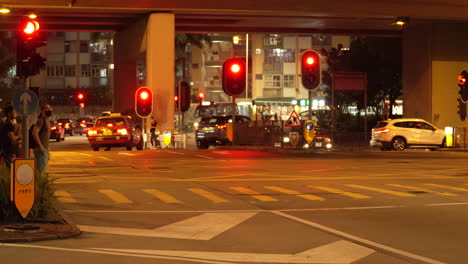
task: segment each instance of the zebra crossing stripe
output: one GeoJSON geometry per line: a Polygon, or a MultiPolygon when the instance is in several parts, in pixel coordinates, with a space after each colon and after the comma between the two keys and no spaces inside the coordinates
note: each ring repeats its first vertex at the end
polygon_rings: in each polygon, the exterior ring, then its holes
{"type": "Polygon", "coordinates": [[[414,197],[417,196],[413,194],[396,191],[379,188],[372,187],[360,185],[350,184],[349,184],[345,186],[348,186],[354,188],[362,189],[367,190],[383,193],[397,196],[404,197],[414,197]]]}
{"type": "Polygon", "coordinates": [[[308,186],[306,187],[318,189],[324,191],[330,192],[331,193],[338,194],[354,198],[360,199],[364,199],[371,198],[371,197],[366,195],[355,193],[349,192],[334,188],[321,186],[308,186]]]}
{"type": "Polygon", "coordinates": [[[409,189],[411,190],[423,192],[430,193],[447,196],[456,196],[457,194],[450,193],[444,192],[440,192],[424,188],[409,186],[397,184],[388,184],[386,185],[397,187],[409,189]]]}
{"type": "Polygon", "coordinates": [[[464,188],[448,186],[444,185],[434,184],[423,184],[429,186],[442,188],[454,190],[466,192],[468,192],[468,189],[464,188]]]}
{"type": "Polygon", "coordinates": [[[73,198],[70,193],[69,193],[65,191],[55,191],[55,196],[57,196],[57,199],[63,203],[77,203],[76,199],[73,198]]]}
{"type": "Polygon", "coordinates": [[[231,187],[229,188],[242,194],[250,195],[249,196],[261,201],[267,202],[270,201],[278,201],[278,200],[272,197],[266,195],[262,195],[259,193],[253,190],[247,188],[241,187],[231,187]]]}
{"type": "Polygon", "coordinates": [[[183,203],[172,196],[166,193],[156,189],[144,189],[143,191],[157,198],[166,203],[177,203],[181,204],[183,203]]]}
{"type": "Polygon", "coordinates": [[[229,201],[215,194],[205,190],[197,188],[189,188],[186,190],[188,190],[205,198],[215,203],[222,203],[227,202],[229,201]]]}
{"type": "Polygon", "coordinates": [[[124,203],[129,204],[133,203],[132,201],[127,198],[123,195],[115,191],[111,190],[97,190],[101,193],[105,195],[112,200],[117,203],[124,203]]]}
{"type": "Polygon", "coordinates": [[[264,188],[268,189],[282,193],[286,194],[295,195],[302,198],[310,200],[324,200],[324,198],[318,196],[307,194],[303,194],[297,191],[284,188],[276,186],[265,186],[264,188]]]}

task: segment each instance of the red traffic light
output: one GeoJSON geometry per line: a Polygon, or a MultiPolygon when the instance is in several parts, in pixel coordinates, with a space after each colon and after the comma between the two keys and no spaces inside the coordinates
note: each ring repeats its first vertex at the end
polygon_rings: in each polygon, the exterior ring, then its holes
{"type": "Polygon", "coordinates": [[[318,89],[321,81],[320,58],[319,54],[313,50],[307,50],[302,54],[301,63],[301,80],[304,87],[305,88],[310,90],[314,90],[318,89]]]}
{"type": "Polygon", "coordinates": [[[199,92],[198,95],[199,99],[203,99],[205,97],[204,92],[199,92]]]}
{"type": "Polygon", "coordinates": [[[460,85],[464,85],[466,82],[466,78],[465,80],[464,76],[460,75],[458,77],[459,83],[460,85]]]}
{"type": "Polygon", "coordinates": [[[83,93],[79,93],[78,92],[77,97],[80,101],[84,99],[84,94],[83,93]]]}
{"type": "Polygon", "coordinates": [[[239,72],[241,68],[240,68],[239,64],[232,64],[231,68],[230,68],[233,73],[237,73],[239,72]]]}
{"type": "Polygon", "coordinates": [[[152,92],[149,88],[145,87],[141,87],[136,91],[135,98],[135,111],[138,116],[144,118],[148,117],[152,113],[153,107],[153,97],[152,92]]]}
{"type": "Polygon", "coordinates": [[[306,63],[309,65],[313,65],[315,63],[315,59],[312,57],[307,57],[306,59],[306,63]]]}
{"type": "Polygon", "coordinates": [[[239,95],[245,91],[246,83],[246,68],[244,59],[240,58],[232,58],[225,61],[223,65],[222,72],[222,83],[223,91],[227,94],[233,96],[239,95]]]}
{"type": "Polygon", "coordinates": [[[177,94],[175,97],[174,95],[174,101],[176,101],[177,102],[179,98],[178,98],[177,94]]]}
{"type": "Polygon", "coordinates": [[[40,28],[40,25],[38,21],[27,19],[29,20],[25,20],[21,25],[21,27],[20,29],[24,34],[29,35],[36,33],[40,28]]]}

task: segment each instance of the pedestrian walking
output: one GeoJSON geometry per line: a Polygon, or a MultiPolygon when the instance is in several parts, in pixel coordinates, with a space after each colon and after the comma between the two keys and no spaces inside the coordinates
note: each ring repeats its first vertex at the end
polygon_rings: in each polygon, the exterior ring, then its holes
{"type": "Polygon", "coordinates": [[[158,135],[156,135],[157,126],[158,124],[156,120],[155,120],[153,116],[151,116],[151,120],[150,135],[150,141],[153,148],[159,147],[160,148],[161,148],[160,143],[158,139],[158,135]]]}
{"type": "Polygon", "coordinates": [[[52,114],[52,107],[48,104],[44,104],[41,108],[41,112],[38,117],[38,119],[33,130],[33,137],[36,143],[36,147],[34,149],[34,156],[36,161],[36,165],[37,169],[41,172],[47,171],[48,161],[50,157],[48,147],[49,149],[50,129],[50,118],[52,114]]]}
{"type": "Polygon", "coordinates": [[[20,131],[19,126],[16,122],[16,112],[12,106],[9,106],[4,109],[5,120],[2,123],[0,130],[0,143],[1,155],[7,166],[9,168],[14,159],[18,157],[18,142],[21,137],[19,131],[20,131]]]}

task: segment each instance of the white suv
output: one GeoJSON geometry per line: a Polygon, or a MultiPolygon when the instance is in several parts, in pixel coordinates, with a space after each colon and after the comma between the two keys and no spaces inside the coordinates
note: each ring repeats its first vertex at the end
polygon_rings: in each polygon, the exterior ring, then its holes
{"type": "Polygon", "coordinates": [[[445,131],[436,127],[423,119],[407,118],[397,119],[381,121],[372,129],[372,134],[370,142],[370,147],[378,147],[382,150],[389,150],[391,149],[401,151],[410,147],[418,147],[434,149],[445,146],[445,131]]]}

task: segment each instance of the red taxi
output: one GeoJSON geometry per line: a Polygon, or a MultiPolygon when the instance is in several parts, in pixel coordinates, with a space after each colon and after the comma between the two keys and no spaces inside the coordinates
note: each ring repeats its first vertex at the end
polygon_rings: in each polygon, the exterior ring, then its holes
{"type": "Polygon", "coordinates": [[[125,116],[114,113],[108,116],[98,118],[94,126],[88,129],[87,134],[88,140],[93,150],[98,151],[100,147],[105,147],[107,151],[112,147],[126,147],[127,150],[132,150],[133,146],[139,150],[143,150],[143,142],[141,129],[135,125],[130,116],[125,116]]]}

